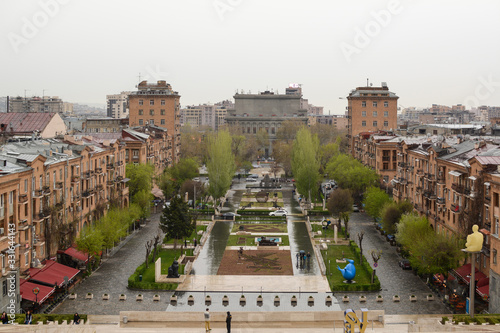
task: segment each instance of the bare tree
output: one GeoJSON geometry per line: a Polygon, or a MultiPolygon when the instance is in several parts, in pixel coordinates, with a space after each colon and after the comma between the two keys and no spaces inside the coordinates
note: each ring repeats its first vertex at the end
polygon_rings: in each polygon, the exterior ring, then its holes
{"type": "Polygon", "coordinates": [[[149,240],[151,241],[146,242],[145,246],[146,250],[146,268],[148,268],[148,261],[149,255],[151,252],[151,251],[153,244],[153,240],[149,240]]]}
{"type": "Polygon", "coordinates": [[[364,236],[364,232],[360,232],[362,233],[358,233],[357,236],[359,241],[360,255],[360,264],[362,264],[363,260],[363,252],[362,243],[364,236]]]}
{"type": "MultiPolygon", "coordinates": [[[[374,263],[378,265],[378,261],[380,260],[382,253],[382,251],[380,250],[373,250],[369,253],[371,253],[372,258],[374,262],[374,263]]],[[[373,272],[371,279],[371,283],[373,284],[374,283],[375,273],[376,275],[376,270],[374,267],[373,272]]]]}
{"type": "Polygon", "coordinates": [[[154,264],[156,260],[156,256],[159,251],[158,252],[158,247],[160,243],[161,237],[160,231],[154,238],[153,241],[153,262],[154,264]]]}

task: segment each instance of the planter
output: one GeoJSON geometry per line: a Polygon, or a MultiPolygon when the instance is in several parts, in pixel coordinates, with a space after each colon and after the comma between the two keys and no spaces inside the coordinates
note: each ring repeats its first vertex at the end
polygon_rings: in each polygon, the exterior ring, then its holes
{"type": "Polygon", "coordinates": [[[346,295],[342,297],[342,301],[345,302],[349,302],[349,296],[346,295]]]}
{"type": "Polygon", "coordinates": [[[383,302],[383,297],[380,295],[378,295],[376,300],[378,301],[376,302],[383,302]]]}
{"type": "Polygon", "coordinates": [[[119,298],[120,301],[125,301],[126,299],[126,295],[125,294],[121,294],[119,298]]]}
{"type": "Polygon", "coordinates": [[[291,300],[291,304],[292,306],[296,306],[297,304],[297,298],[296,296],[292,296],[291,300]]]}
{"type": "Polygon", "coordinates": [[[154,295],[153,298],[154,303],[155,302],[159,302],[160,300],[160,295],[154,295]]]}
{"type": "Polygon", "coordinates": [[[332,305],[332,298],[331,296],[327,296],[325,300],[325,305],[330,306],[332,305]]]}
{"type": "Polygon", "coordinates": [[[227,306],[229,303],[229,299],[227,295],[224,295],[222,299],[222,304],[223,306],[227,306]]]}
{"type": "Polygon", "coordinates": [[[76,298],[77,300],[77,294],[75,293],[73,293],[69,295],[69,299],[75,300],[76,298]]]}
{"type": "Polygon", "coordinates": [[[91,293],[87,293],[85,297],[85,299],[93,299],[93,294],[91,293]]]}
{"type": "Polygon", "coordinates": [[[427,295],[427,301],[434,301],[434,295],[430,294],[431,295],[427,295]]]}
{"type": "Polygon", "coordinates": [[[400,297],[398,295],[394,295],[396,296],[393,296],[393,301],[395,302],[399,302],[400,301],[400,297]]]}
{"type": "Polygon", "coordinates": [[[417,296],[413,295],[410,296],[410,301],[412,302],[416,302],[417,300],[417,296]]]}
{"type": "Polygon", "coordinates": [[[136,296],[136,301],[143,301],[143,296],[144,295],[140,294],[136,296]]]}
{"type": "Polygon", "coordinates": [[[110,299],[110,295],[108,294],[103,294],[102,296],[102,300],[109,300],[110,299]]]}
{"type": "Polygon", "coordinates": [[[308,300],[308,304],[309,306],[313,306],[314,304],[314,298],[313,296],[309,296],[308,300]]]}
{"type": "Polygon", "coordinates": [[[178,298],[177,297],[176,295],[171,295],[170,298],[170,303],[173,304],[177,303],[178,298]]]}
{"type": "Polygon", "coordinates": [[[363,295],[359,297],[359,302],[366,302],[367,299],[366,296],[363,295]]]}

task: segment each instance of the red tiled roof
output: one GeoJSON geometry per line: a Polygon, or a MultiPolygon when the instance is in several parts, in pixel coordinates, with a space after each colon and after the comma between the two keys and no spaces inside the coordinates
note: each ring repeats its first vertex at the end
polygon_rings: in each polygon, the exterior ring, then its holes
{"type": "Polygon", "coordinates": [[[36,130],[43,131],[49,123],[55,114],[53,113],[39,113],[32,112],[28,113],[0,113],[0,124],[4,125],[0,127],[0,131],[6,131],[13,134],[20,133],[31,133],[36,130]]]}
{"type": "Polygon", "coordinates": [[[476,289],[477,293],[482,297],[489,297],[489,284],[476,289]]]}
{"type": "Polygon", "coordinates": [[[29,268],[30,275],[30,279],[51,285],[56,285],[60,287],[64,285],[64,277],[67,276],[69,280],[73,279],[80,271],[76,269],[60,264],[51,260],[47,260],[45,267],[41,268],[29,268]]]}
{"type": "Polygon", "coordinates": [[[20,293],[23,299],[29,300],[34,302],[36,301],[40,304],[44,302],[55,290],[55,288],[37,284],[28,281],[24,279],[20,279],[20,293]],[[39,292],[36,296],[33,292],[34,288],[39,288],[39,292]]]}

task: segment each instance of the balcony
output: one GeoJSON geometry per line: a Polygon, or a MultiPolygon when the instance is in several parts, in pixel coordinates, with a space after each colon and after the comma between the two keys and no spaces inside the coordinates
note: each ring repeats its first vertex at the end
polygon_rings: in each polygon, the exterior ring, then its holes
{"type": "Polygon", "coordinates": [[[63,188],[63,182],[56,182],[55,187],[56,190],[62,190],[63,188]]]}
{"type": "Polygon", "coordinates": [[[95,171],[97,174],[102,174],[103,173],[103,169],[101,168],[96,168],[95,171]]]}
{"type": "Polygon", "coordinates": [[[50,186],[43,186],[43,194],[47,196],[48,196],[52,193],[51,192],[50,186]]]}
{"type": "Polygon", "coordinates": [[[19,204],[23,204],[28,202],[28,198],[27,194],[21,194],[20,196],[19,194],[18,202],[19,204]]]}
{"type": "Polygon", "coordinates": [[[89,171],[85,172],[83,174],[83,179],[89,179],[91,175],[91,172],[89,171]]]}
{"type": "Polygon", "coordinates": [[[407,163],[403,162],[398,162],[398,166],[402,168],[406,168],[407,167],[407,163]]]}
{"type": "Polygon", "coordinates": [[[72,183],[76,183],[80,181],[80,177],[78,176],[73,176],[71,180],[72,183]]]}
{"type": "Polygon", "coordinates": [[[444,205],[445,203],[445,198],[443,197],[438,197],[437,199],[437,203],[441,205],[444,205]]]}
{"type": "Polygon", "coordinates": [[[107,165],[107,169],[110,170],[114,169],[115,168],[115,164],[113,163],[108,163],[107,165]]]}
{"type": "Polygon", "coordinates": [[[491,202],[491,197],[490,196],[486,196],[485,195],[484,200],[486,204],[490,204],[491,202]]]}
{"type": "Polygon", "coordinates": [[[452,185],[452,189],[458,193],[464,194],[465,192],[465,187],[462,185],[458,185],[460,184],[453,183],[452,185]]]}
{"type": "Polygon", "coordinates": [[[103,185],[102,184],[98,184],[97,186],[96,184],[96,190],[98,191],[102,191],[103,189],[103,185]]]}
{"type": "Polygon", "coordinates": [[[446,178],[442,175],[441,175],[437,177],[437,183],[441,184],[445,184],[446,182],[446,178]]]}
{"type": "Polygon", "coordinates": [[[118,166],[122,166],[123,165],[123,161],[119,161],[115,164],[118,166]]]}
{"type": "Polygon", "coordinates": [[[433,174],[431,173],[427,173],[425,174],[425,178],[427,178],[429,180],[434,180],[435,178],[433,174]]]}
{"type": "Polygon", "coordinates": [[[28,220],[26,219],[22,220],[20,220],[18,224],[19,226],[19,228],[27,228],[28,226],[28,220]]]}
{"type": "Polygon", "coordinates": [[[110,180],[112,181],[109,180],[106,182],[107,186],[113,186],[114,185],[114,181],[110,180]]]}
{"type": "Polygon", "coordinates": [[[43,190],[41,189],[36,189],[38,190],[34,190],[34,195],[32,195],[36,198],[42,198],[43,196],[43,190]]]}
{"type": "Polygon", "coordinates": [[[81,198],[79,194],[74,194],[76,195],[73,195],[72,201],[77,201],[81,199],[79,198],[81,198]]]}
{"type": "Polygon", "coordinates": [[[424,175],[423,169],[417,169],[417,175],[422,176],[424,175]]]}
{"type": "Polygon", "coordinates": [[[451,207],[451,211],[455,213],[460,213],[461,211],[461,207],[457,204],[452,204],[451,207]]]}
{"type": "Polygon", "coordinates": [[[85,191],[82,193],[82,197],[85,198],[90,197],[90,191],[85,191]]]}

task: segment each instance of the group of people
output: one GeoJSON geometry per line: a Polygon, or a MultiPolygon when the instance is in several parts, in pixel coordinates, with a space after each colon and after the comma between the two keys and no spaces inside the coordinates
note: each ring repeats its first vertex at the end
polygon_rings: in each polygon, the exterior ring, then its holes
{"type": "MultiPolygon", "coordinates": [[[[206,310],[204,314],[205,324],[205,328],[207,333],[211,331],[210,324],[210,313],[209,308],[206,308],[206,310]]],[[[232,316],[228,310],[226,318],[226,323],[227,333],[230,333],[231,331],[231,324],[232,316]]]]}
{"type": "Polygon", "coordinates": [[[310,252],[304,253],[306,252],[297,252],[296,256],[297,260],[297,265],[296,263],[297,268],[303,269],[306,265],[309,270],[310,264],[311,256],[310,252]]]}
{"type": "MultiPolygon", "coordinates": [[[[28,310],[25,316],[25,319],[24,324],[27,325],[31,325],[33,320],[33,315],[31,311],[32,310],[28,310]]],[[[9,323],[9,319],[6,313],[7,312],[3,312],[0,318],[2,322],[2,324],[7,324],[9,323]]],[[[81,319],[77,312],[75,313],[73,317],[73,320],[74,324],[78,325],[79,324],[81,319]]]]}

